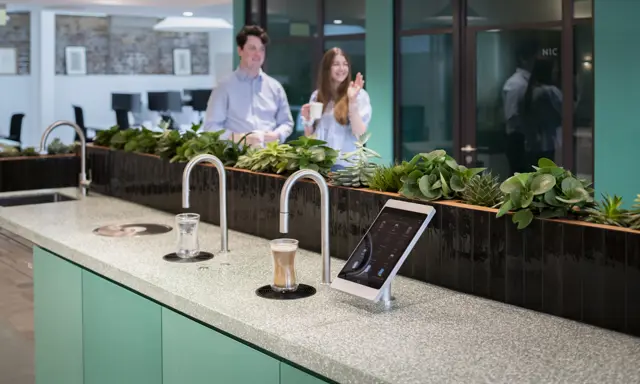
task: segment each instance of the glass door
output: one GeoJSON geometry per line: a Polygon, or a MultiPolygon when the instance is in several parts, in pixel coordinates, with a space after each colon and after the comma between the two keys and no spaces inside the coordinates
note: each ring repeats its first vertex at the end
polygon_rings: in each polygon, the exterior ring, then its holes
{"type": "Polygon", "coordinates": [[[501,179],[505,179],[515,172],[529,172],[540,157],[546,157],[562,164],[563,94],[561,73],[562,65],[561,59],[562,31],[561,26],[544,26],[521,29],[481,29],[469,28],[467,32],[467,58],[465,108],[467,118],[464,124],[462,145],[460,149],[463,165],[488,168],[501,179]]]}

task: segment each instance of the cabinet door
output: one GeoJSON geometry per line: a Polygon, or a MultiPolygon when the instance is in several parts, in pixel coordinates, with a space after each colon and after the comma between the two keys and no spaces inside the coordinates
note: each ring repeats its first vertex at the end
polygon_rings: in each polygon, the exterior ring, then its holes
{"type": "Polygon", "coordinates": [[[34,247],[34,316],[36,384],[83,384],[82,302],[82,272],[79,267],[40,248],[34,247]]]}
{"type": "Polygon", "coordinates": [[[281,377],[280,384],[326,384],[326,382],[316,377],[282,362],[281,365],[281,377]]]}
{"type": "Polygon", "coordinates": [[[162,384],[161,318],[161,306],[143,297],[92,273],[84,270],[83,275],[83,316],[85,384],[162,384]]]}
{"type": "Polygon", "coordinates": [[[279,384],[279,361],[171,310],[163,308],[162,313],[163,351],[163,372],[164,384],[263,384],[279,384]]]}

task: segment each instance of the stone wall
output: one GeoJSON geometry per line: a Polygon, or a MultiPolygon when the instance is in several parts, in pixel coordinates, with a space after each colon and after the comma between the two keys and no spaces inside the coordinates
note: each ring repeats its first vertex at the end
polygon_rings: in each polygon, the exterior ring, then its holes
{"type": "Polygon", "coordinates": [[[162,75],[173,74],[173,50],[177,48],[189,48],[191,52],[192,75],[209,75],[209,33],[187,33],[154,31],[152,26],[161,20],[154,18],[119,16],[97,17],[57,15],[56,20],[56,74],[65,74],[65,47],[70,46],[82,46],[86,48],[87,74],[94,75],[133,75],[137,74],[150,75],[162,75]]]}
{"type": "Polygon", "coordinates": [[[17,48],[18,68],[18,75],[28,75],[30,72],[30,17],[29,13],[12,13],[8,15],[10,18],[6,25],[0,27],[0,47],[5,48],[17,48]]]}

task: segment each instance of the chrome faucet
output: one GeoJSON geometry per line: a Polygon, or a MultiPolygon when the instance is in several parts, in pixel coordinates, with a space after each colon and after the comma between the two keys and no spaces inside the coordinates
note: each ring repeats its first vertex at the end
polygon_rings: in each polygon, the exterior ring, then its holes
{"type": "Polygon", "coordinates": [[[81,143],[81,172],[79,176],[79,186],[82,197],[87,197],[88,192],[91,181],[87,179],[86,166],[86,138],[84,133],[78,125],[72,122],[60,120],[55,122],[46,128],[41,138],[39,152],[42,153],[45,149],[46,141],[50,133],[56,128],[62,126],[68,126],[73,128],[79,136],[81,143]]]}
{"type": "Polygon", "coordinates": [[[286,181],[281,192],[280,201],[280,233],[288,233],[289,221],[289,198],[290,192],[294,184],[301,179],[309,179],[315,182],[318,186],[320,190],[321,204],[321,243],[322,265],[322,284],[331,284],[330,252],[329,241],[330,234],[329,229],[329,191],[328,186],[324,178],[317,172],[312,170],[304,169],[296,172],[289,177],[286,181]]]}
{"type": "Polygon", "coordinates": [[[228,227],[227,223],[226,182],[226,175],[224,166],[220,159],[213,155],[207,154],[202,154],[191,159],[187,164],[183,172],[182,191],[182,207],[186,209],[190,207],[190,200],[189,196],[190,192],[189,181],[191,172],[196,165],[203,162],[207,162],[215,166],[217,170],[219,178],[219,195],[220,217],[221,239],[221,252],[228,252],[228,227]]]}

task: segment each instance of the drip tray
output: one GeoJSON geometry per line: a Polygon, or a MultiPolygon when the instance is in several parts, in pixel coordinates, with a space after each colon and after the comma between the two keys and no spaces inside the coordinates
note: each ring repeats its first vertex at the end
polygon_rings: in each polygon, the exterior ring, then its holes
{"type": "Polygon", "coordinates": [[[209,260],[215,256],[211,253],[201,251],[198,255],[190,258],[182,258],[178,256],[175,252],[164,256],[163,257],[164,260],[169,262],[184,263],[194,263],[209,260]]]}
{"type": "Polygon", "coordinates": [[[298,289],[292,292],[278,292],[273,290],[270,285],[268,285],[261,287],[256,290],[256,294],[260,297],[268,299],[281,300],[289,300],[306,298],[312,296],[316,293],[316,289],[314,287],[304,284],[299,284],[298,289]]]}
{"type": "Polygon", "coordinates": [[[93,233],[100,236],[113,237],[134,237],[152,235],[163,234],[171,231],[172,227],[165,225],[142,223],[132,223],[134,224],[114,225],[109,225],[100,227],[93,230],[93,233]]]}

